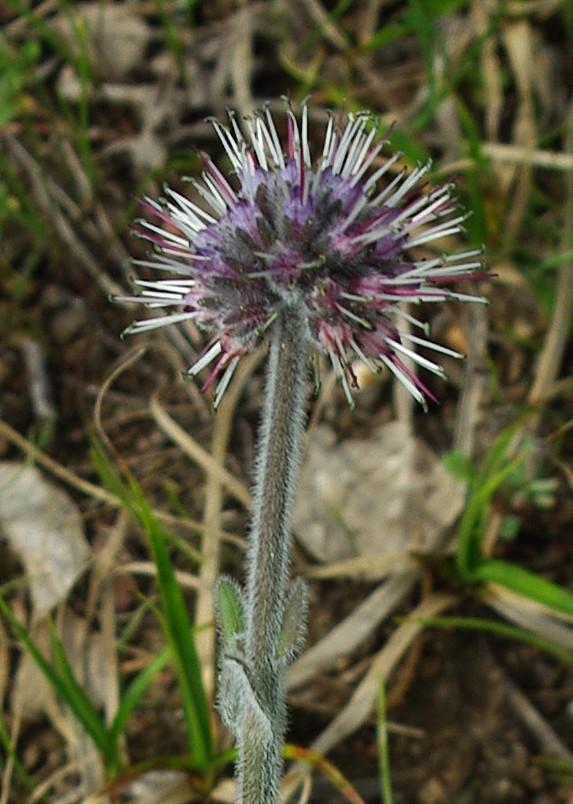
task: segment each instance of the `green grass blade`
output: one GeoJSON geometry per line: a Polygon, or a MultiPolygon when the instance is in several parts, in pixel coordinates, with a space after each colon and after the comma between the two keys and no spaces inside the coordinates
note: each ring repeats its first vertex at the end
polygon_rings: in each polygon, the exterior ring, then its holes
{"type": "Polygon", "coordinates": [[[14,616],[9,606],[4,599],[0,596],[0,613],[8,623],[21,644],[29,654],[50,685],[63,702],[68,706],[104,756],[107,761],[113,760],[113,751],[110,751],[110,741],[109,734],[99,714],[75,678],[63,651],[61,644],[53,631],[52,636],[52,644],[57,670],[54,669],[30,637],[25,629],[14,616]]]}
{"type": "Polygon", "coordinates": [[[180,34],[178,25],[174,22],[170,15],[170,10],[166,5],[165,0],[155,0],[154,4],[163,29],[164,38],[167,49],[172,55],[177,66],[180,80],[185,87],[189,84],[189,79],[188,72],[185,60],[185,51],[180,34]]]}
{"type": "Polygon", "coordinates": [[[510,444],[522,422],[519,421],[504,430],[491,448],[470,486],[470,491],[467,504],[459,526],[455,560],[457,571],[462,579],[472,581],[474,570],[484,558],[482,547],[489,504],[494,494],[503,483],[515,470],[525,457],[521,453],[509,461],[507,455],[510,444]]]}
{"type": "Polygon", "coordinates": [[[387,722],[386,697],[385,679],[381,677],[379,682],[377,698],[377,749],[379,765],[379,770],[381,801],[385,804],[393,804],[393,796],[391,776],[388,733],[387,722]]]}
{"type": "MultiPolygon", "coordinates": [[[[482,618],[458,616],[442,616],[444,617],[415,618],[415,621],[421,623],[428,628],[468,630],[488,633],[532,646],[559,659],[568,663],[573,663],[573,652],[522,628],[506,624],[499,621],[482,618]]],[[[411,617],[398,618],[400,622],[410,621],[411,617]]]]}
{"type": "Polygon", "coordinates": [[[31,29],[49,46],[62,58],[71,65],[75,65],[76,59],[75,55],[58,34],[48,26],[42,17],[21,0],[6,0],[8,6],[12,11],[25,19],[29,24],[31,29]]]}
{"type": "Polygon", "coordinates": [[[475,576],[475,569],[483,561],[482,542],[485,532],[485,523],[488,505],[494,493],[521,462],[523,457],[519,456],[501,469],[485,479],[478,480],[476,489],[470,497],[459,527],[455,561],[459,574],[463,579],[472,580],[475,576]]]}
{"type": "Polygon", "coordinates": [[[195,645],[194,634],[183,595],[177,582],[167,547],[167,536],[162,526],[157,522],[141,488],[133,477],[128,477],[128,484],[124,483],[100,446],[96,442],[92,449],[92,460],[106,487],[119,497],[133,517],[139,522],[146,532],[157,573],[157,583],[162,606],[162,623],[176,669],[188,735],[190,753],[195,767],[203,771],[212,768],[213,750],[208,702],[202,682],[201,668],[195,645]]]}
{"type": "Polygon", "coordinates": [[[80,88],[75,126],[72,121],[71,131],[75,137],[82,164],[90,183],[90,187],[94,189],[96,178],[96,169],[92,151],[90,129],[90,91],[93,83],[91,62],[88,47],[88,34],[85,24],[81,22],[75,22],[72,16],[68,17],[74,31],[79,53],[77,57],[75,66],[80,88]]]}
{"type": "MultiPolygon", "coordinates": [[[[0,711],[0,746],[3,747],[5,755],[12,761],[15,773],[21,783],[25,786],[27,790],[32,791],[36,784],[30,775],[19,759],[13,744],[2,713],[0,711]]],[[[3,763],[1,764],[0,771],[4,770],[3,763]]]]}
{"type": "Polygon", "coordinates": [[[573,594],[548,580],[515,564],[484,556],[482,542],[485,533],[488,508],[493,495],[521,464],[527,455],[524,449],[508,461],[507,452],[521,422],[517,422],[502,433],[490,451],[471,485],[472,491],[459,527],[455,563],[458,572],[463,581],[498,584],[512,591],[562,614],[573,616],[573,594]]]}
{"type": "Polygon", "coordinates": [[[497,559],[485,559],[473,571],[473,579],[486,583],[495,583],[562,614],[573,616],[573,594],[560,586],[539,575],[517,565],[497,559]]]}
{"type": "Polygon", "coordinates": [[[102,718],[77,679],[64,651],[61,641],[58,637],[52,622],[48,620],[48,625],[55,668],[63,690],[62,698],[74,715],[94,741],[104,756],[108,770],[115,771],[120,767],[119,755],[102,718]]]}
{"type": "Polygon", "coordinates": [[[172,656],[171,648],[168,646],[158,653],[154,658],[133,680],[129,686],[123,691],[117,712],[110,727],[110,734],[116,743],[123,731],[132,713],[150,684],[154,678],[166,664],[172,656]]]}
{"type": "Polygon", "coordinates": [[[205,770],[211,765],[213,751],[210,727],[210,716],[206,695],[203,687],[201,668],[195,645],[193,630],[189,618],[186,605],[170,559],[162,529],[154,518],[145,500],[141,500],[140,519],[149,539],[153,560],[157,570],[157,581],[163,608],[164,625],[173,656],[177,672],[193,760],[198,769],[205,770]]]}
{"type": "Polygon", "coordinates": [[[15,169],[9,157],[0,148],[0,186],[2,190],[0,200],[0,224],[4,219],[13,221],[24,228],[30,234],[32,243],[39,248],[50,235],[50,229],[36,208],[28,190],[15,169]],[[13,203],[13,197],[18,201],[17,205],[13,203]]]}

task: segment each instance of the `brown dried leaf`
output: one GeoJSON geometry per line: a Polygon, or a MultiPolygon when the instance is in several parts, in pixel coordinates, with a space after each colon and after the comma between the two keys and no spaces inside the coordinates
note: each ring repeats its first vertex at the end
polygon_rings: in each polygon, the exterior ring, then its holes
{"type": "Polygon", "coordinates": [[[72,50],[77,52],[83,36],[86,44],[92,67],[99,78],[110,80],[120,80],[126,77],[142,60],[151,36],[150,28],[137,10],[137,4],[115,4],[94,2],[77,4],[68,11],[57,16],[51,24],[55,30],[72,50]]]}
{"type": "Polygon", "coordinates": [[[314,431],[302,471],[295,517],[295,530],[298,538],[309,552],[322,561],[333,561],[359,555],[402,554],[413,549],[426,549],[433,545],[458,516],[463,504],[464,488],[454,482],[430,448],[412,435],[407,425],[396,421],[379,429],[367,440],[351,440],[336,445],[334,434],[323,426],[314,431]]]}
{"type": "Polygon", "coordinates": [[[0,465],[0,530],[23,565],[30,589],[34,618],[40,619],[65,597],[83,571],[90,555],[90,550],[84,535],[81,515],[75,504],[66,492],[45,479],[39,470],[26,464],[5,462],[0,465]]]}

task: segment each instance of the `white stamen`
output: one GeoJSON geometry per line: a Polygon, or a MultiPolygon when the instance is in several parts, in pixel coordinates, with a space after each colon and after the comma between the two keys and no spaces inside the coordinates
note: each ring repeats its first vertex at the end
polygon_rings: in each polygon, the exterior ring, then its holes
{"type": "Polygon", "coordinates": [[[217,218],[210,216],[208,217],[212,220],[207,220],[208,213],[206,213],[198,207],[195,214],[202,214],[205,219],[208,223],[217,221],[218,217],[226,210],[226,205],[216,197],[214,199],[212,193],[205,185],[205,174],[203,177],[203,182],[200,182],[194,179],[191,179],[191,183],[198,193],[209,205],[217,214],[217,218]]]}
{"type": "Polygon", "coordinates": [[[217,386],[213,403],[213,409],[217,409],[224,394],[231,380],[238,362],[241,356],[237,355],[232,358],[225,370],[222,377],[217,386]]]}
{"type": "Polygon", "coordinates": [[[265,150],[264,139],[262,132],[263,124],[260,118],[256,117],[255,122],[251,119],[247,119],[247,126],[250,134],[250,138],[258,161],[263,170],[267,171],[268,167],[265,150]]]}
{"type": "Polygon", "coordinates": [[[338,338],[335,338],[337,348],[343,352],[337,354],[331,349],[328,350],[328,354],[330,358],[334,371],[343,388],[348,404],[353,406],[354,402],[344,367],[342,361],[342,355],[345,353],[338,338]]]}
{"type": "MultiPolygon", "coordinates": [[[[133,334],[156,329],[166,326],[179,323],[183,321],[191,319],[196,316],[196,312],[187,312],[185,313],[175,313],[168,315],[142,320],[134,322],[125,330],[125,334],[133,334]]],[[[126,302],[130,300],[129,297],[125,297],[126,302]]],[[[134,301],[141,301],[141,299],[135,298],[134,301]]],[[[123,300],[123,297],[118,300],[123,300]]]]}
{"type": "MultiPolygon", "coordinates": [[[[363,177],[365,173],[371,165],[374,160],[382,150],[385,144],[384,142],[380,142],[371,150],[370,154],[368,154],[359,170],[353,177],[350,185],[353,189],[363,177]]],[[[361,154],[360,162],[366,155],[361,154]]],[[[375,133],[374,130],[370,133],[375,133]]]]}
{"type": "Polygon", "coordinates": [[[340,174],[343,164],[348,152],[349,142],[354,135],[356,129],[360,124],[359,120],[355,119],[351,119],[347,124],[344,130],[334,158],[332,168],[334,174],[340,174]]]}
{"type": "Polygon", "coordinates": [[[155,291],[166,292],[173,294],[177,293],[180,295],[185,296],[197,283],[193,280],[182,281],[165,279],[160,281],[135,280],[135,284],[139,287],[151,289],[155,291]]]}
{"type": "Polygon", "coordinates": [[[418,183],[423,176],[428,172],[431,163],[428,163],[424,166],[419,167],[413,170],[411,174],[404,180],[400,188],[394,192],[387,202],[387,206],[393,207],[397,206],[398,201],[400,201],[414,185],[418,183]]]}
{"type": "Polygon", "coordinates": [[[425,218],[428,220],[432,220],[431,211],[438,206],[443,203],[443,198],[438,199],[429,207],[424,208],[417,215],[413,214],[425,206],[428,202],[428,198],[424,194],[422,197],[405,207],[398,217],[393,220],[391,225],[393,229],[395,227],[404,219],[409,217],[414,224],[420,218],[425,218]]]}
{"type": "Polygon", "coordinates": [[[445,189],[433,199],[431,196],[428,198],[424,198],[424,202],[433,201],[424,209],[423,209],[415,215],[412,215],[412,223],[417,223],[420,221],[434,219],[434,210],[438,208],[450,200],[449,190],[445,189]]]}
{"type": "Polygon", "coordinates": [[[238,144],[243,140],[242,135],[236,124],[234,117],[230,116],[231,125],[235,128],[235,140],[232,136],[228,128],[222,125],[217,121],[213,121],[213,126],[235,170],[237,170],[243,164],[242,153],[238,144]]]}
{"type": "Polygon", "coordinates": [[[463,354],[437,343],[412,335],[409,333],[400,333],[401,339],[406,339],[412,342],[427,348],[455,358],[464,358],[463,354]]]}
{"type": "Polygon", "coordinates": [[[372,373],[376,373],[380,371],[379,367],[367,356],[359,346],[355,340],[352,336],[349,340],[349,344],[353,350],[360,359],[372,373]]]}
{"type": "MultiPolygon", "coordinates": [[[[392,314],[404,320],[423,331],[425,335],[428,335],[430,331],[430,325],[426,322],[421,321],[410,314],[400,306],[394,306],[392,310],[392,314]]],[[[402,338],[409,337],[414,337],[412,336],[406,336],[401,332],[400,334],[402,338]]]]}
{"type": "Polygon", "coordinates": [[[213,361],[222,351],[221,343],[217,341],[203,354],[187,372],[187,376],[196,376],[199,372],[213,361]]]}
{"type": "Polygon", "coordinates": [[[459,223],[465,220],[465,216],[461,216],[451,221],[448,221],[443,224],[433,227],[426,232],[424,232],[408,241],[408,247],[412,247],[428,243],[438,239],[444,238],[451,235],[460,233],[462,230],[459,223]]]}
{"type": "MultiPolygon", "coordinates": [[[[379,168],[369,177],[364,186],[364,190],[365,194],[368,194],[369,190],[375,186],[378,181],[402,156],[401,152],[396,152],[393,156],[386,160],[384,164],[379,168]]],[[[399,181],[401,173],[399,173],[396,180],[399,181]]]]}
{"type": "Polygon", "coordinates": [[[442,367],[435,363],[420,355],[414,351],[406,347],[402,344],[392,339],[388,338],[387,343],[392,346],[394,350],[406,356],[419,365],[443,379],[447,379],[445,373],[442,367]]]}
{"type": "Polygon", "coordinates": [[[308,168],[312,168],[312,160],[309,147],[308,130],[308,108],[305,104],[302,111],[301,134],[303,161],[308,168]]]}
{"type": "Polygon", "coordinates": [[[213,179],[205,173],[202,178],[206,189],[204,187],[202,194],[203,196],[217,213],[221,216],[225,214],[229,206],[229,202],[227,200],[219,190],[213,179]]]}
{"type": "Polygon", "coordinates": [[[368,204],[368,200],[365,195],[361,195],[357,200],[349,213],[346,217],[341,227],[341,231],[343,232],[353,223],[364,208],[368,204]]]}
{"type": "Polygon", "coordinates": [[[175,234],[174,233],[163,229],[145,220],[141,220],[139,225],[159,235],[164,240],[170,241],[174,244],[179,246],[188,247],[188,240],[175,234]]]}
{"type": "MultiPolygon", "coordinates": [[[[445,263],[472,258],[483,254],[483,248],[478,248],[464,252],[448,255],[442,256],[442,261],[445,263]]],[[[474,263],[479,266],[482,266],[481,260],[479,263],[474,263]]]]}
{"type": "Polygon", "coordinates": [[[372,325],[365,319],[361,318],[339,304],[337,302],[336,304],[337,309],[345,316],[354,321],[364,328],[369,331],[373,329],[372,325]]]}
{"type": "Polygon", "coordinates": [[[166,188],[166,193],[175,203],[169,205],[169,210],[173,215],[184,216],[190,227],[195,229],[195,231],[199,231],[205,227],[205,223],[214,223],[216,219],[212,216],[185,197],[170,188],[166,188]]]}
{"type": "Polygon", "coordinates": [[[367,138],[364,132],[364,120],[357,121],[360,123],[349,146],[343,166],[340,173],[341,177],[345,178],[353,174],[356,163],[356,154],[363,145],[367,138]]]}
{"type": "Polygon", "coordinates": [[[289,109],[288,115],[291,122],[292,134],[294,156],[296,164],[300,167],[300,136],[298,124],[297,120],[294,114],[289,109]]]}
{"type": "Polygon", "coordinates": [[[385,355],[381,354],[379,356],[381,360],[388,368],[392,373],[408,391],[416,401],[420,403],[425,410],[427,410],[427,404],[424,396],[420,389],[413,383],[407,375],[405,375],[393,361],[385,355]]]}
{"type": "Polygon", "coordinates": [[[284,169],[285,165],[283,151],[272,116],[268,107],[265,110],[267,125],[265,131],[268,138],[269,148],[273,156],[275,162],[279,168],[284,169]]]}
{"type": "MultiPolygon", "coordinates": [[[[370,132],[363,139],[361,148],[358,154],[354,157],[350,172],[355,178],[358,170],[364,168],[364,161],[376,133],[375,127],[373,126],[370,132]]],[[[352,186],[355,186],[355,181],[353,181],[352,186]]],[[[383,147],[381,143],[379,147],[383,147]]]]}
{"type": "Polygon", "coordinates": [[[321,162],[321,169],[331,164],[332,155],[335,144],[336,137],[334,131],[334,121],[332,115],[330,115],[328,121],[325,133],[321,162]]]}
{"type": "Polygon", "coordinates": [[[403,168],[394,178],[371,202],[372,207],[381,206],[383,202],[385,202],[388,197],[391,196],[397,186],[403,181],[407,171],[403,168]]]}

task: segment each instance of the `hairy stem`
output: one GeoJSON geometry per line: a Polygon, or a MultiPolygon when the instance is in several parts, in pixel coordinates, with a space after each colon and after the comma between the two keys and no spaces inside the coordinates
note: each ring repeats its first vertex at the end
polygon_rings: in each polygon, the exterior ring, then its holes
{"type": "Polygon", "coordinates": [[[286,305],[274,322],[267,370],[266,393],[260,430],[256,465],[253,512],[247,570],[245,656],[249,682],[256,700],[258,713],[245,716],[238,736],[240,801],[244,804],[273,804],[277,801],[282,769],[281,753],[284,741],[286,711],[284,676],[287,664],[280,647],[289,577],[292,512],[304,430],[305,370],[307,323],[303,313],[304,305],[286,305]],[[262,740],[260,725],[261,714],[269,726],[268,735],[262,740]]]}

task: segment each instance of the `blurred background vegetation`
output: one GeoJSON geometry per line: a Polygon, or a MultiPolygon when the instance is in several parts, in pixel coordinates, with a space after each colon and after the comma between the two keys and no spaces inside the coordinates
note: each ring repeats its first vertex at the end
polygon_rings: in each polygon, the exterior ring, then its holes
{"type": "MultiPolygon", "coordinates": [[[[573,271],[573,3],[565,0],[97,0],[90,2],[5,0],[0,11],[0,587],[1,801],[232,801],[229,742],[210,710],[216,667],[211,589],[220,565],[240,575],[253,440],[260,397],[260,355],[246,362],[216,418],[195,384],[180,381],[203,342],[192,326],[127,342],[119,338],[134,312],[107,300],[130,286],[131,259],[146,252],[130,233],[141,195],[157,198],[164,182],[190,193],[183,177],[200,173],[199,149],[227,168],[208,121],[233,109],[243,116],[267,102],[282,121],[284,97],[312,100],[311,136],[318,149],[326,114],[370,109],[390,128],[389,141],[410,165],[433,159],[433,179],[457,181],[470,246],[483,244],[490,276],[475,289],[489,298],[488,309],[444,307],[425,311],[437,340],[468,355],[464,364],[447,366],[451,384],[433,389],[442,402],[425,415],[390,387],[388,377],[364,377],[354,413],[328,379],[312,407],[311,429],[326,426],[339,443],[367,443],[394,418],[404,427],[404,442],[428,450],[450,477],[431,545],[417,533],[400,557],[361,555],[350,532],[348,557],[320,557],[305,540],[295,563],[312,584],[312,613],[308,653],[293,667],[289,759],[298,760],[284,786],[302,800],[438,802],[571,801],[573,762],[573,566],[571,314],[573,271]]],[[[410,466],[404,482],[415,491],[419,477],[410,466]]],[[[345,529],[343,510],[333,517],[345,529]]]]}

